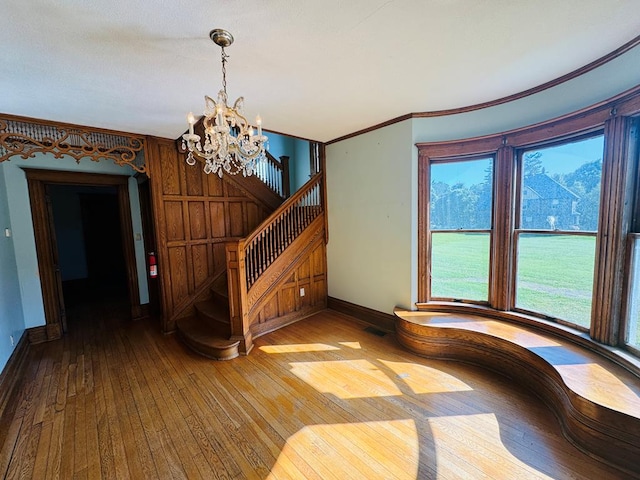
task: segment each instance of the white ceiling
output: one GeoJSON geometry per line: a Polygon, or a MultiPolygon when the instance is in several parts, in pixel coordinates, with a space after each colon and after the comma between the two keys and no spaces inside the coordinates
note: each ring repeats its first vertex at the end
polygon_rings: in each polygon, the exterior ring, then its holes
{"type": "Polygon", "coordinates": [[[11,0],[4,3],[0,16],[0,112],[176,139],[186,128],[185,113],[203,111],[205,94],[215,97],[221,86],[220,50],[207,36],[212,28],[226,28],[236,37],[228,52],[227,78],[230,101],[243,94],[248,119],[260,112],[266,129],[324,142],[408,113],[430,111],[467,106],[517,93],[564,75],[612,51],[637,36],[640,31],[640,0],[377,0],[11,0]]]}

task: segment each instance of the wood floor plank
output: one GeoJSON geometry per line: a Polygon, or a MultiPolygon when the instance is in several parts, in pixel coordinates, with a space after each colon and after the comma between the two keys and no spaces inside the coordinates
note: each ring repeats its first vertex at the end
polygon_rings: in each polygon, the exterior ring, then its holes
{"type": "Polygon", "coordinates": [[[129,322],[115,304],[105,307],[69,321],[69,332],[61,341],[40,345],[28,354],[28,373],[21,380],[0,452],[0,478],[48,478],[109,479],[113,478],[256,479],[491,479],[625,479],[629,476],[586,455],[571,445],[563,436],[551,411],[529,392],[477,367],[416,357],[401,348],[390,333],[382,337],[365,333],[363,323],[330,310],[257,339],[251,355],[224,362],[209,361],[190,352],[174,337],[161,335],[154,321],[129,322]]]}
{"type": "MultiPolygon", "coordinates": [[[[83,424],[85,428],[85,433],[84,440],[86,444],[87,477],[93,479],[98,479],[102,478],[101,471],[100,450],[95,406],[96,401],[93,389],[90,393],[85,394],[85,419],[83,424]]],[[[83,437],[80,434],[77,441],[82,441],[83,437]]]]}
{"type": "Polygon", "coordinates": [[[48,447],[51,442],[53,427],[52,421],[47,423],[43,423],[37,448],[36,456],[34,461],[33,474],[33,478],[37,478],[42,479],[46,478],[47,467],[49,451],[48,447]]]}

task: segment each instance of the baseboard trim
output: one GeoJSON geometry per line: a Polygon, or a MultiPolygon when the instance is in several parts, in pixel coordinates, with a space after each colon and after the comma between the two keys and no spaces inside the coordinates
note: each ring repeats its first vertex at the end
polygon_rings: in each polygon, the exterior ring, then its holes
{"type": "Polygon", "coordinates": [[[6,436],[9,430],[9,425],[12,416],[12,408],[15,409],[17,403],[12,401],[16,393],[16,389],[19,379],[23,378],[26,365],[26,359],[30,344],[28,333],[24,331],[17,345],[4,368],[0,374],[0,450],[4,444],[6,436]]]}
{"type": "Polygon", "coordinates": [[[388,332],[395,332],[395,318],[393,315],[385,313],[332,297],[328,297],[328,302],[327,307],[332,310],[355,317],[378,328],[379,329],[388,332]]]}

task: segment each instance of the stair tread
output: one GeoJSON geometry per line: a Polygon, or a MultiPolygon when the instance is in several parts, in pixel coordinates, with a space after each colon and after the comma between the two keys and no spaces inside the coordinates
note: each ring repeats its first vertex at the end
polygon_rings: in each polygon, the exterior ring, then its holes
{"type": "Polygon", "coordinates": [[[198,353],[209,358],[221,360],[234,358],[238,356],[238,347],[240,342],[237,340],[231,340],[225,336],[211,329],[207,324],[197,317],[191,317],[177,321],[177,328],[181,338],[189,347],[198,353]]]}
{"type": "Polygon", "coordinates": [[[228,306],[218,303],[213,300],[203,300],[205,301],[196,302],[195,307],[199,315],[204,316],[206,320],[210,320],[221,323],[228,324],[230,323],[230,319],[229,315],[228,306]]]}

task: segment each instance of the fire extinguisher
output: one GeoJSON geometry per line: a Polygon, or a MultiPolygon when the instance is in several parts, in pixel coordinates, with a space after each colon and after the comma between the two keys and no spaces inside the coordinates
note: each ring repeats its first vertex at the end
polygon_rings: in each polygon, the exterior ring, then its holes
{"type": "Polygon", "coordinates": [[[157,276],[157,261],[156,257],[155,252],[149,252],[148,256],[149,266],[149,274],[150,278],[156,278],[157,276]]]}

